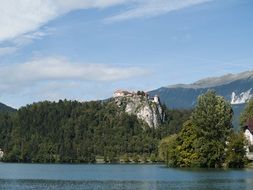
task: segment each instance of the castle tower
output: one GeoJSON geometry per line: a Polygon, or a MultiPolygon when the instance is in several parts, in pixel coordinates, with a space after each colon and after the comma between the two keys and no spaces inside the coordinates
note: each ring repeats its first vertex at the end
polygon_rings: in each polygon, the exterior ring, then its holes
{"type": "Polygon", "coordinates": [[[159,96],[157,95],[154,96],[154,101],[155,103],[159,103],[159,96]]]}

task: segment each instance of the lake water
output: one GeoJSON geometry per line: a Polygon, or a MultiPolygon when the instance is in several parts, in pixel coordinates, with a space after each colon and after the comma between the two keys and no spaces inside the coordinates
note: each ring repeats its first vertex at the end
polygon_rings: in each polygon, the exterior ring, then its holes
{"type": "Polygon", "coordinates": [[[199,170],[181,169],[169,169],[161,165],[93,165],[79,165],[57,164],[12,164],[0,163],[0,190],[62,190],[182,190],[253,190],[253,170],[249,169],[239,170],[213,170],[203,169],[199,170]]]}

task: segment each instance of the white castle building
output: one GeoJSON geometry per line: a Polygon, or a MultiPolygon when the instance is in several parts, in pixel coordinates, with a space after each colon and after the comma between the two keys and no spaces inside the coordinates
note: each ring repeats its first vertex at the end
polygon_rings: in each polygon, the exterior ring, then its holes
{"type": "Polygon", "coordinates": [[[114,98],[121,97],[129,97],[140,96],[144,96],[149,100],[153,102],[158,104],[160,103],[160,99],[158,95],[156,95],[152,98],[149,97],[148,93],[141,91],[136,92],[138,93],[134,92],[130,92],[125,90],[116,90],[115,92],[114,90],[113,96],[114,98]]]}
{"type": "Polygon", "coordinates": [[[160,100],[158,95],[155,95],[152,102],[156,103],[160,103],[160,100]]]}
{"type": "Polygon", "coordinates": [[[113,93],[113,97],[122,97],[134,94],[132,93],[127,91],[121,90],[117,90],[113,93]]]}
{"type": "Polygon", "coordinates": [[[249,145],[253,145],[253,119],[248,119],[244,127],[244,134],[249,143],[249,145]]]}
{"type": "Polygon", "coordinates": [[[0,149],[0,159],[2,159],[4,155],[4,151],[3,153],[2,149],[0,149]]]}

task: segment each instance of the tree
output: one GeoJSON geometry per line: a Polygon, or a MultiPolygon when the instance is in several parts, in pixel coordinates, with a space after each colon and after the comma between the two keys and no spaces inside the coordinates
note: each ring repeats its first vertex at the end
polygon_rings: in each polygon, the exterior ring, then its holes
{"type": "Polygon", "coordinates": [[[158,149],[159,153],[159,159],[162,161],[166,162],[166,165],[169,166],[175,166],[177,165],[173,162],[177,160],[174,158],[176,155],[175,151],[177,146],[176,142],[177,136],[176,134],[169,136],[164,138],[160,141],[158,149]]]}
{"type": "Polygon", "coordinates": [[[247,103],[245,108],[240,117],[240,122],[241,126],[244,126],[248,119],[253,119],[253,99],[250,99],[248,103],[247,103]]]}
{"type": "Polygon", "coordinates": [[[206,167],[215,168],[222,167],[225,159],[226,142],[232,130],[232,124],[231,122],[233,114],[232,109],[230,105],[223,97],[219,96],[218,97],[214,91],[210,91],[200,96],[199,96],[196,107],[192,113],[190,119],[186,122],[184,124],[182,129],[175,139],[173,143],[167,140],[170,145],[167,150],[170,151],[172,156],[167,157],[170,159],[168,162],[175,166],[180,167],[206,167]]]}
{"type": "Polygon", "coordinates": [[[196,126],[197,136],[197,141],[195,147],[198,152],[200,156],[199,162],[201,167],[221,167],[224,161],[225,155],[226,141],[229,135],[232,130],[232,121],[233,113],[231,105],[224,98],[220,96],[216,95],[215,91],[209,91],[198,98],[197,105],[191,116],[192,125],[196,126]]]}
{"type": "Polygon", "coordinates": [[[232,123],[233,111],[231,106],[230,103],[225,100],[224,97],[216,95],[215,91],[210,90],[206,93],[198,97],[198,99],[196,107],[193,112],[191,116],[191,120],[194,125],[198,128],[199,136],[204,136],[205,138],[219,140],[223,141],[225,144],[225,140],[228,136],[232,129],[232,123]]]}
{"type": "Polygon", "coordinates": [[[147,127],[145,123],[134,115],[130,115],[124,112],[124,110],[116,105],[114,100],[102,101],[81,102],[73,101],[61,100],[58,102],[51,102],[47,101],[35,103],[21,108],[15,112],[7,113],[0,113],[0,147],[4,152],[4,161],[17,162],[58,162],[88,163],[95,162],[95,157],[105,158],[105,161],[112,162],[117,161],[124,155],[131,157],[138,154],[140,158],[144,157],[148,158],[152,157],[155,162],[158,151],[158,142],[163,137],[173,133],[178,130],[177,126],[184,122],[189,115],[187,111],[174,110],[166,111],[168,115],[164,125],[154,129],[147,127]]]}
{"type": "Polygon", "coordinates": [[[232,168],[243,168],[246,162],[247,162],[245,146],[247,143],[243,133],[235,133],[235,132],[230,135],[227,148],[226,154],[226,158],[225,163],[227,167],[232,168]]]}
{"type": "Polygon", "coordinates": [[[200,167],[199,164],[200,163],[199,158],[200,157],[198,149],[198,144],[199,140],[197,135],[198,135],[197,127],[193,125],[192,121],[190,120],[189,120],[185,122],[182,129],[178,135],[177,141],[177,148],[176,148],[179,155],[177,158],[177,163],[179,167],[200,167]]]}

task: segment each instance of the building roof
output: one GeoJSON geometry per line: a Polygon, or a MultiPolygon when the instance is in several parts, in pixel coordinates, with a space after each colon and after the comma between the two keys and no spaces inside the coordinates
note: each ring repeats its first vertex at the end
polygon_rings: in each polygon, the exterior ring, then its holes
{"type": "Polygon", "coordinates": [[[248,118],[245,124],[245,127],[243,128],[248,129],[253,135],[253,119],[249,118],[248,118]]]}
{"type": "Polygon", "coordinates": [[[130,92],[122,90],[117,90],[113,93],[123,93],[127,94],[130,93],[130,92]]]}

